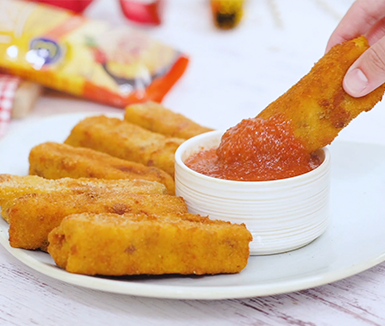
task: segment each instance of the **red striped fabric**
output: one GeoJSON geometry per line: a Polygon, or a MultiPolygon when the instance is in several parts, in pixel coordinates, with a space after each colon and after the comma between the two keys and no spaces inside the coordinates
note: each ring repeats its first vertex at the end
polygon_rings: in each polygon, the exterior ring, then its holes
{"type": "Polygon", "coordinates": [[[10,75],[0,74],[0,139],[6,133],[11,119],[13,104],[15,93],[17,89],[20,82],[20,78],[10,75]]]}

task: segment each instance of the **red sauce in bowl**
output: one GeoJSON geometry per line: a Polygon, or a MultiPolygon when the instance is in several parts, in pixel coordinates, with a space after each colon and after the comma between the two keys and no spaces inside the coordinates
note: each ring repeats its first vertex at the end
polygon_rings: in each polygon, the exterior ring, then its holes
{"type": "Polygon", "coordinates": [[[201,151],[189,157],[185,162],[187,166],[195,171],[212,177],[230,180],[243,181],[262,181],[282,179],[291,177],[303,174],[312,170],[321,164],[322,160],[316,155],[307,152],[301,141],[294,136],[293,130],[289,122],[279,115],[276,115],[267,120],[256,118],[246,119],[242,121],[237,125],[227,130],[222,137],[219,147],[201,151]]]}

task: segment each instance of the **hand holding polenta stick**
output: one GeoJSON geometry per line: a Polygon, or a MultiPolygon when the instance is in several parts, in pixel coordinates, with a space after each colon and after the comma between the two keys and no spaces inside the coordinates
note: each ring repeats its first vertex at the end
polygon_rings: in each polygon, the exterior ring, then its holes
{"type": "Polygon", "coordinates": [[[283,116],[286,121],[290,121],[295,136],[302,142],[309,153],[321,148],[331,143],[341,130],[362,112],[371,110],[377,102],[381,100],[385,90],[385,85],[382,85],[369,94],[360,98],[354,98],[343,90],[343,79],[350,66],[370,47],[366,39],[362,36],[335,46],[318,61],[309,73],[290,89],[260,113],[256,118],[268,119],[278,114],[283,116]]]}
{"type": "Polygon", "coordinates": [[[222,135],[220,144],[218,148],[195,153],[186,160],[187,166],[198,172],[214,177],[232,180],[255,181],[262,181],[288,178],[306,173],[320,165],[322,161],[314,153],[332,142],[341,130],[363,111],[369,111],[382,99],[385,89],[385,85],[382,85],[366,96],[355,98],[345,92],[342,85],[344,76],[350,67],[369,47],[366,37],[361,37],[336,45],[318,61],[307,75],[280,97],[269,105],[255,118],[245,119],[237,125],[229,129],[222,135]]]}
{"type": "Polygon", "coordinates": [[[362,35],[365,35],[371,47],[357,59],[349,68],[343,81],[344,90],[353,97],[361,97],[366,95],[381,85],[385,82],[385,8],[385,2],[376,0],[356,0],[353,4],[330,37],[326,51],[328,51],[335,45],[362,35]]]}

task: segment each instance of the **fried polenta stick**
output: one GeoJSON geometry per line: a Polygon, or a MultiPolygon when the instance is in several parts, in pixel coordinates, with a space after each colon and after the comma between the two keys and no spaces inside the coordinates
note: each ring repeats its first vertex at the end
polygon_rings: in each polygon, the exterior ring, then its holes
{"type": "Polygon", "coordinates": [[[286,120],[290,121],[294,130],[294,135],[302,141],[306,149],[311,152],[330,144],[342,129],[361,112],[370,110],[377,102],[381,100],[385,90],[385,84],[381,86],[369,94],[361,98],[353,98],[344,91],[342,86],[344,76],[351,65],[369,46],[365,37],[360,37],[335,46],[316,63],[310,72],[295,85],[260,113],[257,118],[267,119],[277,114],[283,115],[286,120]]]}
{"type": "Polygon", "coordinates": [[[188,139],[200,134],[214,130],[200,125],[181,114],[176,113],[155,102],[150,102],[135,104],[126,106],[124,120],[140,126],[151,131],[156,132],[171,137],[176,137],[186,139],[188,139]]]}
{"type": "Polygon", "coordinates": [[[99,191],[99,192],[76,194],[72,194],[56,192],[48,194],[28,194],[21,197],[16,200],[11,207],[7,209],[9,224],[9,240],[12,247],[28,249],[46,249],[48,233],[54,228],[58,226],[64,217],[73,214],[88,212],[91,213],[114,213],[120,215],[126,213],[138,213],[150,215],[155,214],[182,213],[187,213],[187,207],[184,201],[181,197],[166,195],[141,195],[131,194],[124,192],[99,191]]]}
{"type": "Polygon", "coordinates": [[[90,193],[98,191],[117,191],[129,193],[144,194],[166,194],[167,190],[163,184],[154,181],[140,180],[128,180],[124,179],[118,180],[91,179],[85,178],[74,179],[66,178],[55,180],[49,180],[36,176],[20,176],[5,174],[0,174],[0,204],[2,215],[7,221],[5,205],[11,206],[16,199],[28,193],[46,193],[59,192],[71,194],[85,193],[90,193]]]}
{"type": "Polygon", "coordinates": [[[174,177],[174,155],[176,150],[183,141],[183,139],[177,138],[170,138],[160,134],[152,132],[130,123],[116,118],[109,118],[105,116],[93,116],[85,119],[81,121],[74,127],[65,143],[76,147],[84,147],[89,148],[106,153],[119,158],[144,164],[144,165],[157,167],[163,170],[174,177]]]}
{"type": "Polygon", "coordinates": [[[156,181],[165,185],[169,194],[175,194],[175,186],[173,178],[165,172],[155,167],[148,167],[139,163],[124,160],[88,148],[74,147],[69,145],[51,142],[47,142],[36,146],[32,149],[29,155],[29,175],[37,175],[49,179],[55,179],[67,177],[74,178],[80,178],[84,177],[89,178],[112,179],[142,179],[152,181],[156,181]]]}
{"type": "Polygon", "coordinates": [[[59,266],[73,273],[92,275],[130,275],[149,274],[153,275],[170,274],[204,274],[235,273],[239,272],[246,266],[249,255],[249,243],[253,238],[244,225],[233,224],[223,221],[215,221],[192,214],[160,216],[100,214],[80,214],[66,217],[59,226],[49,234],[49,244],[48,251],[59,266]]]}

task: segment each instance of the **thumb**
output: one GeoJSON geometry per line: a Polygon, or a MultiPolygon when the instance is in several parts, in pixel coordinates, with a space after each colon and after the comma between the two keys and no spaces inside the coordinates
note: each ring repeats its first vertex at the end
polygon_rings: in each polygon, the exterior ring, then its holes
{"type": "Polygon", "coordinates": [[[385,82],[385,38],[382,38],[362,54],[352,65],[348,70],[344,78],[343,83],[344,90],[350,95],[354,97],[361,97],[366,95],[381,85],[385,82]]]}

